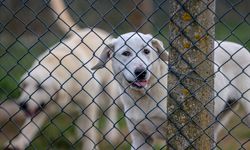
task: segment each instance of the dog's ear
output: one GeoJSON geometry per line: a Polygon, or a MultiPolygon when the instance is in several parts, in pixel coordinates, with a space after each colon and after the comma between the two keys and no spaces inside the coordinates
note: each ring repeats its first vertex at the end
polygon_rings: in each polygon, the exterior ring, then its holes
{"type": "Polygon", "coordinates": [[[114,47],[113,43],[106,45],[99,57],[99,60],[97,64],[90,69],[94,70],[97,70],[103,68],[109,59],[110,59],[114,49],[114,47]]]}
{"type": "Polygon", "coordinates": [[[155,38],[153,39],[152,40],[152,46],[157,49],[158,52],[160,56],[159,56],[163,61],[167,61],[168,59],[169,54],[168,53],[165,49],[163,45],[162,41],[159,40],[155,38]]]}

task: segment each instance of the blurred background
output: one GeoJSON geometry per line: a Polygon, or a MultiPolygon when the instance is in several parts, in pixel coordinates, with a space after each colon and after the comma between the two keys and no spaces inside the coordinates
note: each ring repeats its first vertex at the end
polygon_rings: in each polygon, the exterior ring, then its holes
{"type": "MultiPolygon", "coordinates": [[[[30,0],[0,0],[0,105],[0,113],[5,114],[6,118],[0,115],[0,145],[11,137],[15,136],[22,120],[21,117],[7,118],[11,115],[22,116],[22,112],[17,111],[12,114],[8,114],[5,108],[18,109],[11,106],[5,106],[10,101],[14,101],[19,95],[19,80],[22,74],[27,71],[37,56],[53,45],[61,40],[66,34],[58,28],[53,10],[49,4],[49,0],[38,0],[34,1],[30,0]]],[[[169,19],[168,8],[169,0],[145,0],[142,4],[142,0],[65,0],[69,12],[79,26],[83,27],[98,27],[106,30],[115,37],[123,33],[137,30],[146,33],[150,33],[156,36],[164,42],[166,48],[168,48],[168,32],[169,19]]],[[[217,0],[216,5],[215,31],[217,40],[227,40],[236,42],[250,49],[250,0],[217,0]]],[[[73,134],[74,130],[71,126],[71,117],[60,116],[54,120],[58,125],[52,125],[46,124],[42,132],[35,139],[33,143],[41,148],[52,146],[59,149],[70,149],[70,139],[74,141],[73,134]],[[63,119],[64,123],[60,123],[63,119]]],[[[241,111],[235,115],[230,125],[221,136],[222,140],[218,143],[225,149],[250,149],[250,131],[245,125],[241,123],[241,111]]],[[[124,135],[126,132],[124,122],[121,118],[120,125],[124,130],[124,135]]],[[[129,145],[125,142],[120,144],[121,149],[129,145]]],[[[106,143],[102,145],[112,149],[112,147],[106,143]]]]}

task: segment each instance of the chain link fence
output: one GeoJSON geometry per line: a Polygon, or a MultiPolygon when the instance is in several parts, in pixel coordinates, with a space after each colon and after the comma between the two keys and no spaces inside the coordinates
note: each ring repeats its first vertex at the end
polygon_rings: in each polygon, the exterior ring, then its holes
{"type": "Polygon", "coordinates": [[[205,0],[199,1],[206,8],[189,5],[198,1],[194,0],[189,1],[181,0],[94,0],[83,1],[77,0],[54,0],[38,1],[24,0],[20,1],[10,0],[0,0],[0,149],[173,149],[201,149],[197,144],[205,135],[205,142],[202,149],[250,149],[250,56],[249,52],[250,46],[250,10],[250,0],[205,0]],[[210,17],[215,22],[199,22],[199,19],[204,20],[210,17]],[[190,121],[201,131],[191,130],[190,121]],[[176,14],[180,14],[180,22],[176,22],[176,14]],[[198,25],[197,32],[192,29],[193,25],[198,25]],[[208,12],[212,15],[204,16],[203,12],[208,12]],[[216,10],[211,8],[215,2],[216,10]],[[201,68],[204,63],[209,66],[201,68]],[[193,81],[199,82],[197,87],[193,81]],[[175,87],[182,87],[175,91],[175,87]]]}

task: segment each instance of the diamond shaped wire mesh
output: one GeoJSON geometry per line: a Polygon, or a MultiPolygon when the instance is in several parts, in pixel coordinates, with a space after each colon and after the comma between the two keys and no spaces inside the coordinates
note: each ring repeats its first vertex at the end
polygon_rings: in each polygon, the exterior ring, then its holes
{"type": "MultiPolygon", "coordinates": [[[[209,86],[214,92],[214,96],[205,104],[199,103],[203,108],[194,114],[183,113],[189,118],[186,124],[182,125],[170,139],[166,139],[168,116],[163,121],[156,117],[152,119],[151,114],[156,111],[170,115],[165,109],[159,106],[168,98],[170,89],[162,82],[169,73],[164,73],[160,78],[156,72],[151,70],[160,59],[161,55],[147,63],[142,55],[147,55],[149,49],[151,53],[159,53],[152,43],[154,39],[162,40],[165,52],[171,50],[173,42],[180,37],[170,37],[171,32],[168,27],[172,25],[174,18],[169,14],[171,0],[90,0],[86,1],[74,0],[40,0],[36,1],[26,0],[19,1],[11,0],[0,0],[0,149],[99,149],[139,149],[146,145],[152,149],[172,149],[171,140],[186,129],[189,122],[194,122],[203,130],[202,135],[211,136],[209,132],[213,128],[214,137],[210,137],[214,144],[212,149],[250,149],[250,123],[250,59],[248,52],[250,48],[250,37],[248,31],[250,31],[250,2],[246,0],[216,0],[216,11],[209,7],[213,0],[200,1],[209,6],[194,15],[186,10],[188,1],[176,0],[181,6],[176,12],[186,11],[182,19],[195,19],[206,11],[213,12],[215,19],[215,23],[207,29],[203,23],[199,23],[204,35],[194,35],[195,41],[185,33],[195,21],[187,24],[178,31],[186,37],[185,53],[179,52],[176,62],[181,59],[193,71],[188,73],[178,72],[166,60],[162,65],[169,67],[168,71],[174,74],[179,81],[179,85],[184,86],[184,80],[189,79],[203,81],[202,85],[181,92],[187,95],[186,99],[195,98],[197,93],[205,86],[209,86]],[[206,59],[195,64],[190,64],[187,55],[193,52],[190,48],[207,36],[219,41],[214,48],[215,60],[200,49],[196,50],[206,59]],[[143,72],[138,75],[132,75],[136,72],[129,67],[137,61],[146,66],[145,71],[158,81],[148,87],[142,86],[143,82],[129,81],[129,85],[124,86],[124,81],[119,77],[125,72],[137,79],[143,72]],[[204,78],[195,70],[208,60],[213,63],[215,69],[211,76],[204,78]],[[209,126],[202,128],[195,118],[203,111],[207,111],[213,116],[214,120],[209,126]],[[122,45],[118,47],[111,44],[113,39],[127,32],[137,32],[126,39],[121,37],[122,45]],[[161,86],[164,96],[159,99],[155,99],[155,95],[162,95],[150,93],[155,86],[161,86]],[[136,122],[129,115],[135,109],[140,112],[145,118],[136,122]],[[145,138],[140,147],[134,147],[132,134],[145,138]],[[139,88],[144,90],[144,94],[134,99],[136,92],[131,95],[130,89],[139,88]],[[149,105],[144,101],[144,97],[149,97],[154,106],[146,111],[141,105],[149,105]],[[117,49],[116,51],[108,53],[107,65],[100,54],[105,50],[117,49]],[[98,61],[102,61],[103,69],[91,70],[98,61]],[[134,104],[127,108],[123,105],[124,97],[134,104]],[[132,58],[126,63],[116,55],[121,55],[132,58]],[[144,35],[139,35],[138,32],[152,35],[149,41],[145,40],[144,35]],[[122,65],[122,69],[115,73],[113,67],[118,64],[122,65]],[[240,45],[233,44],[228,47],[222,43],[226,41],[232,41],[240,45]],[[210,111],[208,106],[215,101],[215,112],[210,111]],[[151,132],[148,126],[143,126],[145,121],[156,130],[151,132]],[[134,45],[130,43],[144,44],[138,49],[133,49],[134,45]],[[208,84],[215,74],[215,86],[208,84]],[[166,140],[153,140],[156,135],[166,140]],[[209,33],[215,28],[215,37],[209,33]],[[226,69],[232,71],[234,75],[228,74],[226,69]],[[217,54],[218,48],[222,56],[217,54]],[[190,77],[194,72],[195,78],[190,77]],[[138,36],[137,41],[132,41],[138,36]],[[112,61],[118,63],[112,65],[112,61]],[[216,101],[221,101],[217,105],[216,101]]],[[[183,134],[191,146],[197,139],[189,139],[183,134]]],[[[135,119],[139,114],[132,113],[135,119]]],[[[182,109],[181,107],[171,113],[182,109]]],[[[193,145],[191,149],[197,149],[193,145]]],[[[179,23],[174,23],[177,27],[179,23]]]]}

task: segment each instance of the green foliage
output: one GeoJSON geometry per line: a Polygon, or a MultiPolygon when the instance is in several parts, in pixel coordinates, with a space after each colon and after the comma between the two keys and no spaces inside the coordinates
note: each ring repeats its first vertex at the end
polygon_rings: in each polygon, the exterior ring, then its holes
{"type": "Polygon", "coordinates": [[[232,41],[240,44],[247,48],[249,50],[250,50],[250,46],[249,35],[246,31],[250,31],[250,27],[248,23],[242,22],[234,24],[232,23],[218,23],[216,26],[216,39],[224,41],[224,40],[228,41],[232,41]]]}

